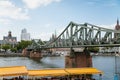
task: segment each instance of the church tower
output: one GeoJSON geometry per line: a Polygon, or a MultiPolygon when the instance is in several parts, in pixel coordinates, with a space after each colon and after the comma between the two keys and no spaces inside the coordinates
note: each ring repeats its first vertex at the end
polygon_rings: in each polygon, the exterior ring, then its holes
{"type": "Polygon", "coordinates": [[[119,20],[117,18],[117,23],[115,27],[115,30],[120,30],[119,20]]]}
{"type": "Polygon", "coordinates": [[[11,31],[8,32],[8,37],[12,37],[11,31]]]}
{"type": "MultiPolygon", "coordinates": [[[[117,23],[115,27],[115,30],[120,31],[120,29],[119,20],[117,18],[117,23]]],[[[120,34],[118,33],[114,33],[114,38],[116,38],[120,37],[120,34]]]]}

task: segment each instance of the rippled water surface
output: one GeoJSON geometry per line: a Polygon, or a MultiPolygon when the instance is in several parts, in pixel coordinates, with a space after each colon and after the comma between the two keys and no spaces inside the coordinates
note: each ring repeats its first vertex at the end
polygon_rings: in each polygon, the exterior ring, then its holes
{"type": "MultiPolygon", "coordinates": [[[[0,57],[0,67],[11,66],[20,66],[24,65],[29,69],[36,69],[51,68],[63,68],[65,67],[64,63],[65,65],[65,59],[62,55],[61,57],[45,57],[40,60],[35,60],[25,57],[0,57]]],[[[115,71],[115,59],[116,59],[117,63],[117,72],[119,72],[120,70],[119,71],[120,67],[120,57],[117,57],[115,58],[115,56],[94,56],[92,57],[93,63],[93,67],[97,68],[103,71],[104,72],[103,76],[103,80],[113,80],[114,75],[115,71]]],[[[95,75],[95,77],[97,76],[98,78],[98,75],[95,75]]]]}

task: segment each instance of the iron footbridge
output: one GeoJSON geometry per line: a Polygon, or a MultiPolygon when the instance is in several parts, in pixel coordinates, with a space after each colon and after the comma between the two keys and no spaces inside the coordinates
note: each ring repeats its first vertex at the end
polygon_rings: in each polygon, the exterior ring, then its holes
{"type": "Polygon", "coordinates": [[[73,47],[71,48],[82,47],[104,47],[108,46],[115,47],[120,46],[120,31],[110,29],[104,28],[94,25],[87,23],[82,24],[78,24],[73,22],[70,22],[69,24],[59,36],[53,40],[47,43],[44,47],[47,48],[68,48],[73,47]]]}

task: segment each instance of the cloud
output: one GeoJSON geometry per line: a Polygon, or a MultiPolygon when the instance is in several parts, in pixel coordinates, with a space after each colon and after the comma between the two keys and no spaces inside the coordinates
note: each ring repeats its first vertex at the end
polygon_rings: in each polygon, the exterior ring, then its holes
{"type": "Polygon", "coordinates": [[[114,2],[111,2],[107,4],[104,4],[104,6],[109,7],[116,7],[118,4],[114,2]]]}
{"type": "Polygon", "coordinates": [[[85,2],[89,5],[94,5],[96,3],[94,2],[90,1],[92,2],[85,2]]]}
{"type": "Polygon", "coordinates": [[[90,1],[86,1],[86,4],[90,5],[94,5],[100,2],[100,0],[92,0],[90,1]]]}
{"type": "Polygon", "coordinates": [[[1,18],[0,19],[0,23],[4,25],[8,25],[12,23],[11,22],[9,19],[1,18]]]}
{"type": "Polygon", "coordinates": [[[53,33],[47,33],[44,32],[40,33],[40,38],[43,40],[49,40],[52,34],[53,33]]]}
{"type": "Polygon", "coordinates": [[[97,6],[95,5],[99,6],[100,5],[106,7],[114,7],[118,5],[118,2],[115,0],[102,0],[104,1],[98,0],[92,0],[90,1],[86,1],[86,4],[90,5],[94,5],[97,6]]]}
{"type": "Polygon", "coordinates": [[[98,25],[98,26],[109,29],[113,29],[114,31],[115,27],[116,24],[112,24],[110,25],[98,25]]]}
{"type": "Polygon", "coordinates": [[[29,19],[29,17],[27,13],[24,9],[18,7],[9,0],[0,0],[0,18],[5,18],[18,20],[22,20],[29,19]]]}
{"type": "Polygon", "coordinates": [[[46,34],[46,32],[42,32],[38,33],[31,32],[30,35],[31,33],[31,39],[40,39],[44,41],[48,41],[52,35],[52,33],[51,32],[47,32],[46,34]],[[38,35],[39,34],[41,35],[38,35]]]}
{"type": "Polygon", "coordinates": [[[30,9],[34,9],[39,7],[42,6],[46,6],[51,3],[54,2],[60,2],[62,0],[23,0],[24,4],[25,2],[26,7],[30,9]]]}

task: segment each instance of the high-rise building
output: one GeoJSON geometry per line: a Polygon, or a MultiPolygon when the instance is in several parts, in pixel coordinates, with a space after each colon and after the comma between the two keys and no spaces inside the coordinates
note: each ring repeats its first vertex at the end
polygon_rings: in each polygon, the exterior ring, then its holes
{"type": "Polygon", "coordinates": [[[30,33],[27,33],[27,31],[24,27],[24,29],[22,29],[21,34],[21,40],[29,41],[30,39],[30,33]]]}

